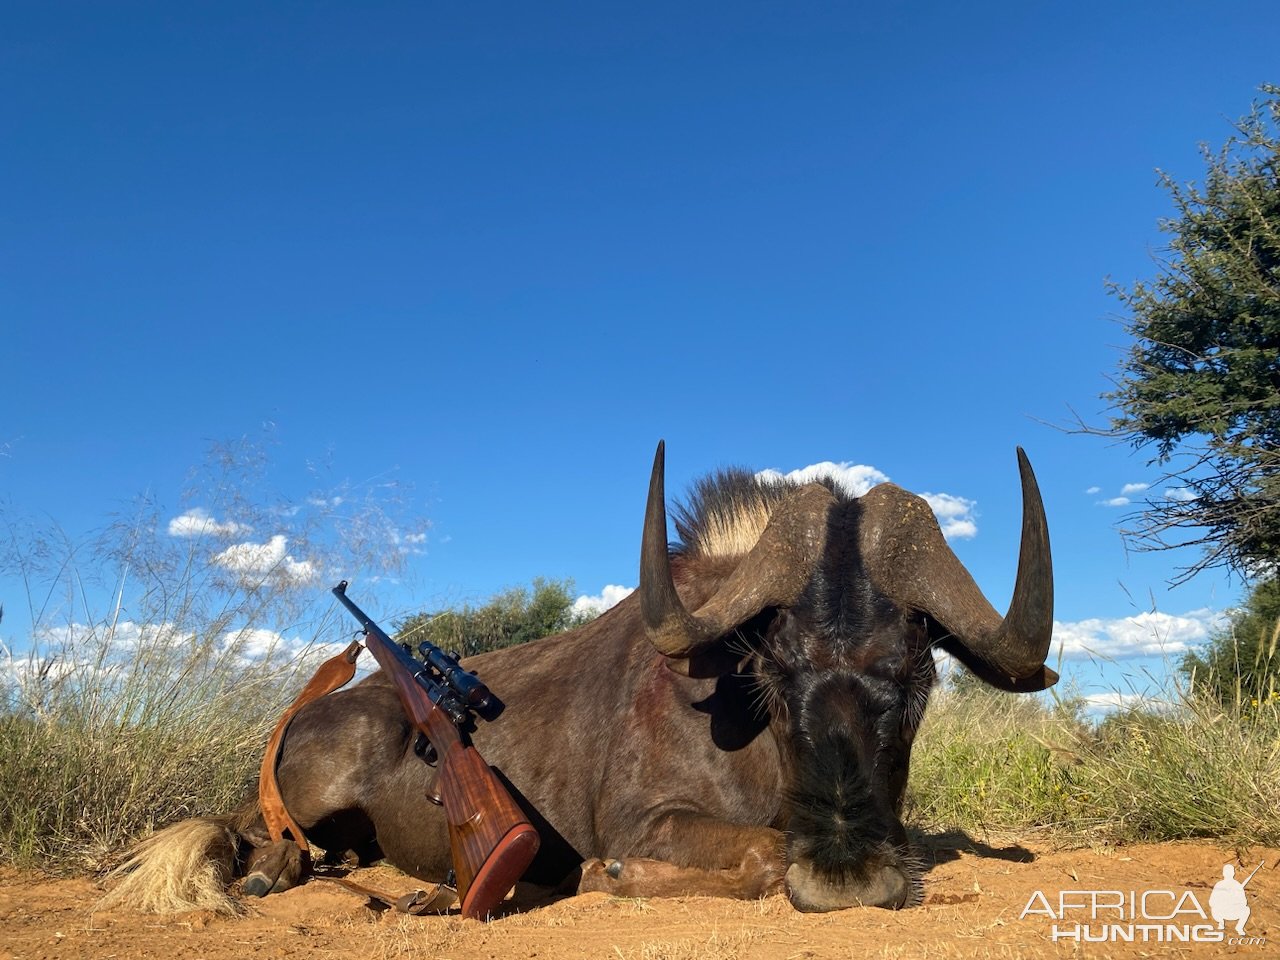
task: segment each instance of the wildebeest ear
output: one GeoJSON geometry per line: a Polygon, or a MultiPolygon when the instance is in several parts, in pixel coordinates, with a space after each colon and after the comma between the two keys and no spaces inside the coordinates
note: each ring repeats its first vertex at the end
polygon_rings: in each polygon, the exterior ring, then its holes
{"type": "Polygon", "coordinates": [[[735,672],[740,672],[743,658],[742,653],[733,651],[726,642],[720,642],[693,654],[686,658],[666,658],[666,665],[672,672],[695,679],[708,679],[735,672]]]}
{"type": "Polygon", "coordinates": [[[1059,675],[1049,667],[1042,665],[1033,673],[1025,677],[1015,677],[997,669],[976,656],[952,638],[939,641],[936,645],[958,660],[973,674],[991,686],[1004,691],[1017,693],[1034,692],[1040,691],[1052,686],[1058,681],[1059,675]]]}

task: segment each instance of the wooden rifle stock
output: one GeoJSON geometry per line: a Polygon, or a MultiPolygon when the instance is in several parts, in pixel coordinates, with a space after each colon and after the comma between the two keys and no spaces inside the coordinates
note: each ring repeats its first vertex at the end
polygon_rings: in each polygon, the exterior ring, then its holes
{"type": "Polygon", "coordinates": [[[439,768],[438,791],[447,822],[462,915],[483,918],[503,899],[531,862],[539,846],[539,836],[491,768],[472,745],[462,742],[454,725],[436,707],[428,724],[428,738],[437,751],[439,768]]]}
{"type": "Polygon", "coordinates": [[[463,916],[482,920],[500,903],[532,861],[539,847],[539,836],[500,779],[457,727],[457,710],[464,709],[444,691],[439,703],[418,678],[426,670],[345,597],[345,580],[333,591],[364,625],[366,646],[394,685],[407,718],[436,751],[439,773],[437,781],[438,798],[446,818],[457,887],[463,916]]]}

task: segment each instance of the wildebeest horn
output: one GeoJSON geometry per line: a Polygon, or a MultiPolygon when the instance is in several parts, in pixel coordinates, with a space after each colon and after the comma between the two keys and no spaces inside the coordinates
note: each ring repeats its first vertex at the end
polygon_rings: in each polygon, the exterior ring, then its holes
{"type": "Polygon", "coordinates": [[[1041,690],[1057,681],[1057,673],[1044,666],[1051,639],[1053,598],[1052,565],[1046,519],[1036,479],[1023,449],[1017,451],[1022,486],[1023,518],[1020,554],[1014,593],[1006,617],[1000,617],[947,544],[926,501],[891,484],[880,484],[861,498],[860,546],[865,567],[874,584],[897,604],[920,610],[945,632],[936,642],[985,680],[1008,690],[1041,690]]]}
{"type": "Polygon", "coordinates": [[[679,598],[673,581],[668,550],[664,484],[664,442],[659,443],[654,459],[644,525],[639,589],[642,617],[647,635],[657,650],[672,658],[689,658],[765,608],[792,604],[806,585],[825,546],[827,509],[835,499],[829,490],[815,483],[797,489],[774,508],[760,539],[716,593],[695,612],[690,613],[679,598]]]}

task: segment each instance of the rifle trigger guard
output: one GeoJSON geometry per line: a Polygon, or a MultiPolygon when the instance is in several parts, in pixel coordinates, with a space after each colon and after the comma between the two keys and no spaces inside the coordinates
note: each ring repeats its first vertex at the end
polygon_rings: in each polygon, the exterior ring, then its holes
{"type": "Polygon", "coordinates": [[[428,765],[434,767],[438,760],[438,754],[428,738],[423,733],[419,732],[415,741],[413,749],[416,754],[428,765]]]}

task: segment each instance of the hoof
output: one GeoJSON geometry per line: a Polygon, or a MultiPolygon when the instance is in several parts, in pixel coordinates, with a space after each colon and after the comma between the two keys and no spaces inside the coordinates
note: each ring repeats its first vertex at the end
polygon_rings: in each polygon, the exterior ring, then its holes
{"type": "MultiPolygon", "coordinates": [[[[610,893],[616,891],[616,876],[611,876],[609,871],[617,861],[605,861],[594,858],[583,862],[579,870],[575,871],[577,878],[577,893],[603,892],[610,893]]],[[[573,873],[567,881],[573,878],[573,873]]]]}
{"type": "Polygon", "coordinates": [[[251,896],[261,897],[271,893],[279,893],[298,885],[304,875],[304,859],[301,850],[292,841],[284,840],[254,850],[247,866],[246,878],[241,887],[242,892],[251,896]]]}
{"type": "Polygon", "coordinates": [[[243,883],[241,888],[242,892],[246,895],[257,897],[264,897],[270,892],[273,885],[273,881],[261,873],[254,873],[247,877],[243,883]]]}

